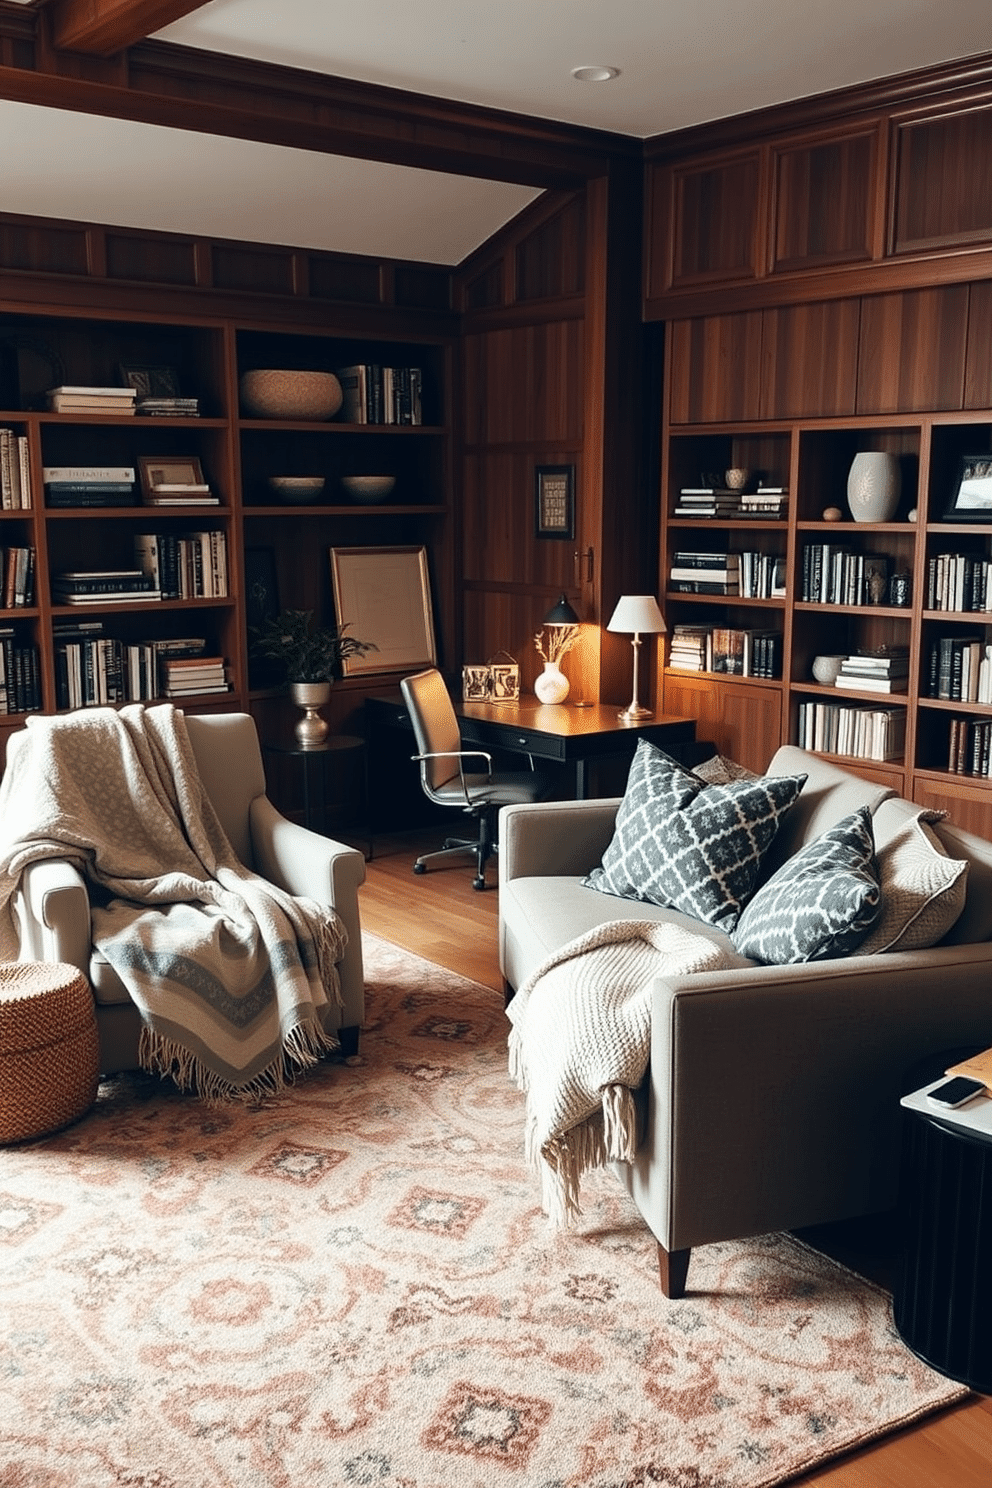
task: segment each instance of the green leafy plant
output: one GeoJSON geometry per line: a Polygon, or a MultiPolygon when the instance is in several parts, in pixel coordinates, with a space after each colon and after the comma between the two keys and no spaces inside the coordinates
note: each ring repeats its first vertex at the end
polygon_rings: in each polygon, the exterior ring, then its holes
{"type": "Polygon", "coordinates": [[[348,625],[333,630],[313,625],[314,611],[284,610],[255,630],[253,648],[258,655],[278,660],[284,664],[288,682],[317,682],[331,679],[344,658],[379,649],[372,643],[365,642],[345,633],[348,625]]]}

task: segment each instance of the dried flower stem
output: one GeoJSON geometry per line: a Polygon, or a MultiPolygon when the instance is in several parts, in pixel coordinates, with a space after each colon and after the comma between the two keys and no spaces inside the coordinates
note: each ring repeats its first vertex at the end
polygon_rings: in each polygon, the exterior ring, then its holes
{"type": "Polygon", "coordinates": [[[579,626],[575,625],[566,626],[556,625],[546,627],[535,634],[534,640],[536,648],[545,662],[555,664],[572,649],[579,637],[579,626]]]}

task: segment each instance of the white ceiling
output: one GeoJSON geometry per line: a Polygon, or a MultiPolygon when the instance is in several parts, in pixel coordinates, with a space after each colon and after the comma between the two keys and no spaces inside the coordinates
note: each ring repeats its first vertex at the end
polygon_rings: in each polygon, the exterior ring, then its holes
{"type": "MultiPolygon", "coordinates": [[[[992,49],[989,0],[830,0],[829,5],[780,0],[425,0],[377,0],[369,6],[322,0],[214,0],[157,34],[161,40],[642,137],[992,49]],[[620,68],[620,76],[603,84],[579,84],[570,69],[593,62],[620,68]]],[[[532,189],[69,113],[0,100],[0,202],[7,211],[456,264],[534,197],[532,189]]]]}

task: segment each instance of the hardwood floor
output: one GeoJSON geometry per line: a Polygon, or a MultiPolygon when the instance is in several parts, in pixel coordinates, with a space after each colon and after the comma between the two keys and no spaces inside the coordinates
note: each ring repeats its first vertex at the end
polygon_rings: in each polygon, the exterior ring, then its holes
{"type": "MultiPolygon", "coordinates": [[[[362,928],[502,993],[496,934],[498,903],[495,863],[491,863],[486,876],[491,887],[481,894],[473,890],[470,860],[416,876],[410,870],[417,854],[439,844],[439,834],[423,833],[376,839],[374,857],[367,865],[367,881],[361,893],[362,928]]],[[[989,1488],[992,1483],[992,1397],[973,1396],[961,1404],[893,1434],[881,1441],[792,1481],[803,1488],[989,1488]]],[[[846,1264],[885,1284],[891,1266],[891,1234],[885,1225],[829,1227],[803,1235],[846,1264]]]]}

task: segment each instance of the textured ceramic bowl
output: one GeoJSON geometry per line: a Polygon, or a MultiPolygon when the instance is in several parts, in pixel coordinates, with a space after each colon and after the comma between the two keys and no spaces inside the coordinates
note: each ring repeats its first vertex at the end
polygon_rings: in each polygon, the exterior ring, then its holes
{"type": "Polygon", "coordinates": [[[393,475],[350,475],[341,477],[341,484],[351,500],[364,503],[373,503],[383,501],[393,492],[397,478],[393,475]]]}
{"type": "Polygon", "coordinates": [[[240,379],[240,394],[244,410],[252,417],[308,421],[322,421],[332,418],[341,407],[343,395],[339,379],[331,372],[278,369],[257,369],[245,372],[240,379]]]}
{"type": "Polygon", "coordinates": [[[845,657],[838,655],[819,655],[814,658],[811,670],[816,681],[825,686],[831,686],[835,684],[845,657]]]}
{"type": "Polygon", "coordinates": [[[750,483],[751,473],[747,468],[739,467],[734,467],[726,470],[724,477],[727,489],[743,492],[750,483]]]}
{"type": "Polygon", "coordinates": [[[282,500],[295,505],[315,501],[324,490],[327,479],[323,476],[272,476],[268,478],[268,486],[282,500]]]}

